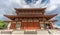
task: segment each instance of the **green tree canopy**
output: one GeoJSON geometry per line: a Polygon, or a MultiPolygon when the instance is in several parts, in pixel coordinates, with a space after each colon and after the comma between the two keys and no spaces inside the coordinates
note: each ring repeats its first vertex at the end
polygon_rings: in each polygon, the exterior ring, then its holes
{"type": "Polygon", "coordinates": [[[0,20],[0,29],[3,29],[7,27],[7,25],[4,21],[0,20]]]}

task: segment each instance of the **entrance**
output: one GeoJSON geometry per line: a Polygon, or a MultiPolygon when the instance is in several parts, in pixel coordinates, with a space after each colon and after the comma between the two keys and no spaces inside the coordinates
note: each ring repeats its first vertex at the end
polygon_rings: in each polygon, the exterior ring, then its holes
{"type": "Polygon", "coordinates": [[[21,24],[21,22],[17,22],[16,25],[16,29],[19,30],[20,30],[21,24]]]}
{"type": "Polygon", "coordinates": [[[40,23],[41,27],[41,29],[44,29],[44,23],[40,23]]]}
{"type": "Polygon", "coordinates": [[[46,27],[47,29],[51,29],[49,22],[48,24],[47,22],[46,27]]]}
{"type": "Polygon", "coordinates": [[[23,20],[21,24],[21,29],[26,30],[35,30],[40,29],[40,25],[39,20],[23,20]]]}

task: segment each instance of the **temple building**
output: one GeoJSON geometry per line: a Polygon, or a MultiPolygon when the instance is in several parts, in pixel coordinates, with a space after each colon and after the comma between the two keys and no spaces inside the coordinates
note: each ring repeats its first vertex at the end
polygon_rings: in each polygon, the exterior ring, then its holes
{"type": "Polygon", "coordinates": [[[58,14],[45,15],[45,12],[46,8],[15,8],[16,14],[17,15],[3,15],[6,17],[12,20],[13,21],[6,21],[4,22],[8,22],[8,29],[13,29],[20,28],[20,30],[34,30],[47,29],[54,29],[53,24],[53,22],[57,21],[55,20],[49,20],[51,19],[57,15],[58,14]]]}

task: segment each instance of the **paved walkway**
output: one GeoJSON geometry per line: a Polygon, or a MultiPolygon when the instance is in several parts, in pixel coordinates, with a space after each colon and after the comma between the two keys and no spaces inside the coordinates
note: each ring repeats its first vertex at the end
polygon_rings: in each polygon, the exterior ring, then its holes
{"type": "Polygon", "coordinates": [[[52,34],[60,34],[60,31],[59,31],[55,29],[51,30],[40,30],[36,31],[34,30],[30,31],[29,29],[29,31],[17,30],[0,30],[0,34],[3,35],[3,34],[6,35],[36,35],[45,34],[43,35],[47,34],[45,35],[52,34]]]}

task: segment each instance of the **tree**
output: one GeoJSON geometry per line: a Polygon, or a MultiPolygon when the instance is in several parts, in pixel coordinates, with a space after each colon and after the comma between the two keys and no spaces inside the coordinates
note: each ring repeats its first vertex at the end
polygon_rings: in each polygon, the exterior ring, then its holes
{"type": "Polygon", "coordinates": [[[4,21],[0,20],[0,29],[3,29],[7,27],[7,25],[4,21]]]}

